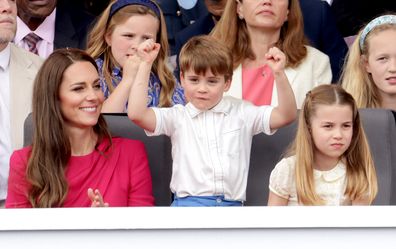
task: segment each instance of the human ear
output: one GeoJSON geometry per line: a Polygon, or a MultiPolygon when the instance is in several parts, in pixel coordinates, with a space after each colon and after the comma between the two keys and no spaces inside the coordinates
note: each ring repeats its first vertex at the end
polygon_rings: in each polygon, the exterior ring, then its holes
{"type": "Polygon", "coordinates": [[[243,15],[242,6],[240,2],[240,1],[237,0],[236,3],[237,14],[240,20],[243,20],[244,19],[243,15]]]}
{"type": "Polygon", "coordinates": [[[231,83],[231,79],[229,79],[225,81],[225,85],[224,92],[228,91],[230,89],[231,83]]]}
{"type": "Polygon", "coordinates": [[[106,44],[109,46],[111,46],[111,32],[106,32],[105,36],[104,36],[106,44]]]}
{"type": "Polygon", "coordinates": [[[370,74],[371,73],[371,69],[368,59],[368,57],[364,55],[362,55],[361,58],[361,63],[366,71],[366,72],[370,74]]]}
{"type": "Polygon", "coordinates": [[[287,10],[284,22],[287,22],[288,20],[289,10],[287,10]]]}
{"type": "Polygon", "coordinates": [[[184,84],[186,84],[184,82],[185,80],[183,72],[181,70],[180,75],[180,82],[182,87],[184,88],[184,84]]]}

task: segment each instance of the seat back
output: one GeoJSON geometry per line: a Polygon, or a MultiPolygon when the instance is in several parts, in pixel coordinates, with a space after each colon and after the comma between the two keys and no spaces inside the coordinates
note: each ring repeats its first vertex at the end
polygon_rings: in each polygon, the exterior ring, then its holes
{"type": "MultiPolygon", "coordinates": [[[[380,109],[361,109],[359,111],[365,132],[367,136],[368,140],[375,164],[378,180],[378,194],[374,202],[377,205],[396,205],[396,186],[392,179],[396,179],[396,165],[391,165],[396,163],[396,131],[395,122],[391,111],[380,109]]],[[[297,120],[295,122],[278,130],[274,135],[270,136],[263,134],[256,135],[253,140],[247,190],[247,199],[244,205],[253,206],[267,205],[269,188],[268,187],[270,174],[275,165],[279,162],[288,146],[293,141],[297,126],[297,120]]]]}
{"type": "MultiPolygon", "coordinates": [[[[394,179],[396,179],[396,165],[391,165],[396,163],[396,128],[394,119],[392,114],[389,110],[377,109],[360,109],[360,113],[362,121],[369,143],[376,167],[379,189],[378,194],[374,202],[377,205],[396,205],[396,185],[394,179]]],[[[169,187],[172,169],[171,146],[169,138],[165,136],[153,137],[147,137],[142,129],[130,121],[125,114],[106,114],[104,115],[113,136],[120,136],[143,141],[146,147],[153,180],[153,190],[157,206],[169,206],[171,202],[171,193],[169,187]]],[[[270,136],[263,134],[256,135],[253,139],[248,180],[246,201],[244,205],[251,206],[256,206],[267,205],[269,176],[276,163],[280,160],[287,147],[294,138],[296,130],[297,122],[295,122],[278,130],[274,135],[270,136]]],[[[32,119],[30,114],[25,121],[24,144],[27,145],[31,144],[32,138],[32,119]]]]}
{"type": "MultiPolygon", "coordinates": [[[[112,136],[118,136],[142,141],[145,145],[151,172],[153,185],[153,192],[155,199],[155,206],[169,206],[171,202],[171,192],[169,187],[171,175],[172,162],[171,155],[171,144],[169,138],[165,136],[151,137],[146,136],[145,131],[130,121],[126,115],[127,114],[103,114],[109,127],[112,136]]],[[[25,121],[24,132],[24,145],[30,145],[32,141],[33,127],[31,113],[25,121]]]]}

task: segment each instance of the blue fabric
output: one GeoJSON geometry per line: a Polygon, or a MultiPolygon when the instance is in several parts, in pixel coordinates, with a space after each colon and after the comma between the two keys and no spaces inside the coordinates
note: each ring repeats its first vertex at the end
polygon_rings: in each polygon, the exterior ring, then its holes
{"type": "Polygon", "coordinates": [[[344,59],[348,51],[348,47],[343,37],[337,28],[335,18],[328,3],[326,1],[316,0],[299,0],[304,22],[304,32],[310,43],[310,45],[318,49],[329,56],[333,76],[332,81],[334,83],[338,82],[344,62],[344,59]]]}
{"type": "MultiPolygon", "coordinates": [[[[147,107],[157,107],[159,104],[160,94],[161,88],[161,84],[157,76],[151,71],[148,86],[148,100],[147,107]]],[[[176,85],[172,97],[172,105],[180,104],[185,105],[184,92],[179,82],[176,79],[176,85]]],[[[109,97],[110,93],[104,78],[103,71],[103,59],[99,58],[96,61],[98,67],[100,79],[100,83],[101,89],[106,99],[109,97]]],[[[112,72],[113,79],[112,83],[115,88],[120,82],[122,78],[122,73],[119,67],[115,67],[112,72]]],[[[127,107],[127,103],[125,109],[125,111],[127,107]]]]}
{"type": "Polygon", "coordinates": [[[146,7],[150,9],[160,18],[160,11],[157,5],[155,4],[150,0],[118,0],[112,5],[110,10],[109,19],[113,16],[115,12],[124,7],[130,5],[141,5],[146,7]]]}
{"type": "Polygon", "coordinates": [[[243,206],[243,202],[237,201],[226,200],[225,201],[224,196],[197,196],[177,197],[175,196],[174,200],[171,205],[173,207],[206,207],[213,206],[217,207],[224,206],[243,206]]]}
{"type": "Polygon", "coordinates": [[[396,15],[384,15],[374,19],[367,24],[363,30],[361,34],[359,42],[360,48],[362,51],[363,49],[364,42],[366,38],[366,37],[371,31],[372,30],[378,26],[385,24],[392,24],[396,25],[396,15]]]}

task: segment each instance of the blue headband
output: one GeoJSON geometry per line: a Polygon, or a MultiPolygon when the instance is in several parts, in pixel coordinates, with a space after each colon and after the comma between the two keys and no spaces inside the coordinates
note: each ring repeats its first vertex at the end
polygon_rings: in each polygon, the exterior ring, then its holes
{"type": "Polygon", "coordinates": [[[159,19],[161,15],[160,12],[160,10],[157,5],[150,0],[118,0],[112,5],[110,10],[109,19],[120,9],[126,6],[131,5],[142,5],[150,9],[156,14],[159,19]]]}
{"type": "Polygon", "coordinates": [[[363,30],[361,34],[359,42],[360,50],[364,49],[363,48],[364,42],[368,34],[376,27],[380,25],[387,24],[396,24],[396,15],[384,15],[374,19],[367,24],[363,30]]]}

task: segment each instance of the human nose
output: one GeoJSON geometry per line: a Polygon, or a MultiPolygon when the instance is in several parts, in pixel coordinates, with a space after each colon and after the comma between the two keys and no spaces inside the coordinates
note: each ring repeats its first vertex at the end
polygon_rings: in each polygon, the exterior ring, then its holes
{"type": "Polygon", "coordinates": [[[129,45],[130,50],[134,51],[135,52],[136,52],[138,48],[140,43],[139,42],[136,38],[132,39],[131,38],[129,45]]]}
{"type": "Polygon", "coordinates": [[[389,70],[391,72],[396,72],[396,58],[393,58],[390,63],[389,70]]]}
{"type": "Polygon", "coordinates": [[[204,83],[200,83],[202,84],[199,84],[198,88],[198,92],[202,93],[206,93],[208,89],[206,84],[204,83]]]}
{"type": "Polygon", "coordinates": [[[343,134],[341,128],[335,128],[334,130],[333,137],[336,139],[341,139],[343,135],[341,134],[343,134]]]}
{"type": "Polygon", "coordinates": [[[96,101],[100,99],[100,94],[102,94],[101,90],[98,90],[93,88],[89,88],[88,92],[87,93],[86,99],[89,101],[96,101]]]}
{"type": "Polygon", "coordinates": [[[0,0],[0,12],[3,13],[11,13],[11,5],[9,0],[0,0]]]}

